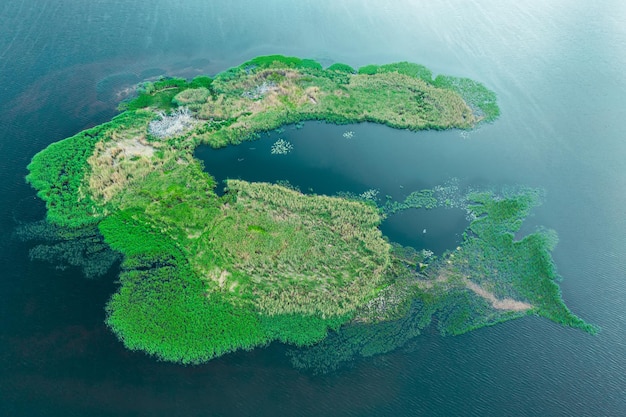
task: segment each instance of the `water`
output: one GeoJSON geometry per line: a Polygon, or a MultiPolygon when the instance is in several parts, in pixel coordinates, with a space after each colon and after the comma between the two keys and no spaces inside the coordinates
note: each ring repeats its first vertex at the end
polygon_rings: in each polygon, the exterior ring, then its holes
{"type": "MultiPolygon", "coordinates": [[[[128,2],[109,0],[97,2],[18,0],[0,5],[0,175],[0,225],[3,272],[0,278],[0,415],[14,416],[253,415],[473,415],[626,416],[626,286],[623,260],[626,249],[626,140],[626,106],[622,105],[626,90],[626,7],[622,2],[538,1],[511,4],[495,1],[345,1],[187,2],[183,5],[171,0],[128,2]],[[280,53],[316,58],[327,64],[335,60],[356,66],[405,60],[427,64],[434,72],[475,78],[498,92],[503,116],[495,123],[461,138],[458,132],[388,134],[384,127],[353,126],[359,141],[368,135],[413,141],[420,154],[400,152],[392,178],[363,166],[372,166],[366,155],[340,173],[349,188],[394,188],[394,180],[420,189],[456,176],[463,186],[517,184],[545,187],[548,199],[529,220],[525,231],[541,224],[556,230],[561,240],[553,255],[563,280],[563,296],[570,309],[603,329],[595,338],[533,316],[449,339],[430,333],[417,339],[412,349],[356,361],[352,367],[321,377],[293,370],[279,345],[230,355],[194,368],[156,362],[140,353],[127,352],[103,324],[105,302],[115,289],[116,270],[97,281],[88,281],[75,271],[28,260],[29,245],[10,238],[17,222],[40,218],[43,208],[23,179],[29,159],[44,146],[114,116],[116,102],[131,82],[163,73],[186,76],[222,70],[259,54],[280,53]]],[[[324,150],[310,145],[307,155],[320,155],[324,150]]]]}

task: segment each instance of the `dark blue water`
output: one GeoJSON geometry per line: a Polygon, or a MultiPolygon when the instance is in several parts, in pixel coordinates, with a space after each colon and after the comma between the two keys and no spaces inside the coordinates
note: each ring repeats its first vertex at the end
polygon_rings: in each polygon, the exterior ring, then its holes
{"type": "MultiPolygon", "coordinates": [[[[2,268],[0,275],[0,415],[15,416],[333,415],[626,416],[626,276],[623,259],[626,252],[626,107],[622,98],[626,96],[626,7],[618,0],[601,2],[533,0],[517,4],[495,1],[306,1],[226,2],[124,1],[20,0],[0,4],[0,221],[2,268]],[[352,149],[348,155],[355,162],[336,172],[348,188],[380,188],[401,195],[400,185],[418,190],[456,176],[463,186],[519,184],[545,188],[548,200],[529,220],[527,231],[540,224],[557,230],[561,240],[554,254],[566,303],[574,312],[603,329],[595,338],[533,316],[457,337],[442,337],[429,333],[416,339],[411,349],[356,361],[353,366],[322,377],[292,369],[280,345],[230,355],[195,368],[160,363],[140,353],[127,352],[103,324],[105,303],[116,288],[116,268],[98,280],[87,280],[77,270],[28,259],[32,244],[11,238],[17,224],[42,217],[43,208],[23,179],[29,158],[47,145],[114,116],[116,102],[135,81],[165,73],[186,76],[215,72],[266,52],[315,57],[326,64],[336,60],[356,66],[405,60],[426,64],[436,72],[475,78],[498,92],[503,116],[494,124],[464,136],[457,132],[388,134],[384,127],[356,126],[356,139],[376,135],[388,146],[412,150],[392,153],[392,162],[352,149]]],[[[303,140],[299,149],[320,162],[328,150],[303,140]]],[[[294,133],[313,134],[326,126],[294,133]]]]}

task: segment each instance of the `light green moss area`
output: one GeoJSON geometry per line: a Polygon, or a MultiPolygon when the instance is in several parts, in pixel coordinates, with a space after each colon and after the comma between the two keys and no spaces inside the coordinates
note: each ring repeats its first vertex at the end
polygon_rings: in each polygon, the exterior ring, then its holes
{"type": "MultiPolygon", "coordinates": [[[[426,266],[419,257],[386,242],[378,227],[384,216],[411,207],[437,205],[431,190],[416,191],[403,203],[390,202],[382,208],[351,199],[303,194],[275,184],[228,181],[228,192],[221,198],[214,193],[215,182],[192,153],[202,142],[217,147],[257,138],[259,133],[304,120],[323,120],[336,123],[371,121],[408,129],[468,129],[498,116],[495,94],[471,80],[433,77],[425,67],[407,63],[366,67],[358,72],[340,63],[325,69],[312,60],[278,56],[259,57],[211,78],[167,79],[144,85],[137,99],[121,105],[126,111],[109,122],[52,145],[32,158],[27,179],[47,205],[49,222],[70,229],[98,228],[106,243],[124,256],[119,290],[106,305],[108,325],[129,349],[145,351],[164,360],[196,364],[238,349],[249,349],[277,340],[302,346],[317,343],[346,323],[392,323],[408,313],[417,300],[429,307],[425,311],[453,310],[441,332],[453,334],[530,312],[583,328],[561,303],[556,284],[544,285],[544,280],[555,280],[549,253],[552,242],[548,235],[519,244],[497,234],[512,230],[503,216],[495,217],[492,227],[473,221],[469,232],[479,240],[466,239],[463,247],[444,261],[426,266]],[[533,277],[510,279],[514,271],[522,271],[538,254],[549,263],[536,266],[545,272],[537,286],[533,277]],[[517,259],[513,264],[483,244],[486,238],[493,239],[517,259]],[[499,311],[493,300],[507,302],[507,297],[520,304],[507,304],[518,309],[499,311]],[[484,278],[495,267],[507,272],[506,279],[484,278]],[[463,320],[466,308],[471,309],[473,320],[463,320]],[[536,293],[547,300],[540,304],[536,293]]],[[[488,196],[476,196],[488,219],[498,212],[488,196]]],[[[527,207],[511,214],[518,221],[526,215],[527,207]]],[[[419,323],[431,322],[426,315],[419,323]]]]}

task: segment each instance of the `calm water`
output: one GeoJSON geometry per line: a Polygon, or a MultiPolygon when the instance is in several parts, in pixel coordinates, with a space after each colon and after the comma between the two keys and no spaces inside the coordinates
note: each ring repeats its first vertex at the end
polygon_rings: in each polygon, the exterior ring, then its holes
{"type": "MultiPolygon", "coordinates": [[[[264,2],[140,1],[19,0],[0,4],[0,199],[0,227],[3,271],[0,276],[0,416],[82,416],[327,415],[626,416],[626,274],[623,260],[626,254],[626,104],[626,5],[621,1],[529,1],[513,5],[497,1],[304,1],[269,0],[264,2]],[[116,103],[130,83],[161,74],[189,76],[219,71],[262,53],[291,54],[315,58],[328,65],[335,59],[355,66],[404,60],[426,64],[435,72],[475,78],[499,93],[503,115],[497,122],[463,137],[457,132],[415,134],[366,125],[355,126],[355,147],[346,152],[347,161],[328,184],[353,189],[377,188],[401,195],[400,186],[422,188],[456,177],[464,185],[522,184],[546,188],[548,201],[529,219],[526,231],[540,224],[557,230],[561,240],[553,255],[561,275],[563,296],[571,310],[604,329],[595,337],[531,317],[448,339],[430,333],[418,338],[410,350],[357,361],[352,367],[321,377],[293,370],[281,345],[230,355],[195,368],[156,362],[140,353],[127,352],[103,325],[103,306],[115,288],[116,271],[91,282],[75,271],[28,260],[30,245],[11,238],[17,222],[41,219],[43,207],[23,180],[29,159],[46,145],[114,116],[116,103]],[[381,152],[376,137],[395,150],[381,152]]],[[[340,136],[341,128],[309,125],[300,131],[288,132],[312,162],[305,168],[328,176],[322,165],[329,148],[304,139],[306,135],[340,136]]],[[[399,235],[410,220],[394,226],[399,235]]]]}

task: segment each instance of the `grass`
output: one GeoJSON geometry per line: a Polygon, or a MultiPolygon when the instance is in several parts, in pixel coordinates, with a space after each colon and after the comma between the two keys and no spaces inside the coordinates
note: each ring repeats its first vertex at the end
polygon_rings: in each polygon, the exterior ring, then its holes
{"type": "MultiPolygon", "coordinates": [[[[226,260],[233,269],[246,275],[247,280],[241,280],[239,274],[232,273],[219,284],[225,288],[235,288],[241,292],[255,294],[259,311],[270,315],[299,313],[308,315],[317,314],[326,317],[348,315],[372,295],[380,283],[389,261],[389,248],[377,227],[381,219],[376,209],[360,203],[332,197],[308,195],[277,185],[229,180],[227,184],[229,204],[222,207],[222,211],[207,234],[209,247],[196,251],[226,260]]],[[[204,258],[200,257],[195,263],[206,264],[204,258]]]]}
{"type": "MultiPolygon", "coordinates": [[[[108,122],[50,146],[32,158],[27,179],[47,205],[49,222],[73,230],[99,230],[108,246],[124,256],[119,290],[107,304],[107,323],[128,348],[145,351],[164,360],[195,364],[237,349],[248,349],[277,340],[298,345],[313,345],[346,322],[390,323],[411,311],[437,315],[441,333],[454,334],[514,316],[498,312],[463,283],[468,278],[496,297],[516,297],[533,304],[533,313],[588,330],[561,302],[548,249],[554,244],[551,233],[534,234],[516,243],[511,235],[532,205],[532,197],[517,197],[498,202],[489,195],[473,195],[475,216],[462,249],[433,263],[415,252],[393,249],[377,229],[382,217],[407,208],[429,208],[441,204],[432,190],[413,193],[402,203],[389,202],[381,209],[370,203],[343,198],[307,195],[284,186],[231,180],[223,198],[214,193],[215,182],[192,153],[202,142],[218,147],[256,139],[261,132],[310,119],[339,123],[370,121],[407,129],[468,129],[498,116],[495,95],[476,82],[448,77],[432,79],[430,71],[421,65],[402,63],[354,69],[341,63],[324,69],[316,61],[275,55],[257,58],[214,76],[186,80],[172,77],[143,85],[137,98],[121,105],[125,112],[108,122]],[[195,122],[173,135],[160,137],[149,134],[149,122],[183,107],[190,111],[195,122]]],[[[386,349],[394,344],[380,332],[360,352],[376,352],[378,343],[386,349]]],[[[405,321],[413,334],[432,320],[425,316],[405,321]]],[[[102,265],[116,257],[103,254],[102,265]]]]}

